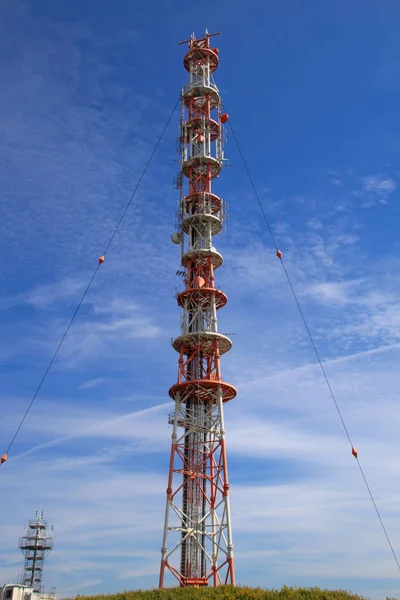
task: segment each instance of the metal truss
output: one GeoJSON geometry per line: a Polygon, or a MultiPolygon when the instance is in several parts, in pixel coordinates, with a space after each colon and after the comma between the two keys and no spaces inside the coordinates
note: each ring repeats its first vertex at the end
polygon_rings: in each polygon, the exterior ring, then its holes
{"type": "MultiPolygon", "coordinates": [[[[174,575],[181,585],[206,585],[210,579],[214,586],[234,582],[232,533],[230,522],[229,489],[226,456],[222,393],[221,388],[217,386],[214,400],[201,405],[201,420],[198,414],[198,407],[188,410],[185,404],[179,398],[175,398],[175,411],[169,420],[173,425],[171,459],[172,468],[168,484],[166,517],[162,556],[162,570],[166,568],[174,575]],[[191,570],[190,577],[185,577],[170,562],[173,555],[186,544],[185,558],[196,564],[198,570],[191,570]],[[180,503],[182,490],[185,485],[190,487],[191,502],[184,509],[180,503]],[[170,531],[174,539],[172,548],[167,550],[167,539],[170,531]],[[201,449],[193,439],[201,437],[201,449]],[[208,566],[205,570],[199,556],[201,555],[208,566]],[[202,508],[201,517],[198,510],[193,510],[193,506],[202,508]]],[[[164,582],[160,580],[161,588],[164,582]]]]}
{"type": "Polygon", "coordinates": [[[225,208],[222,199],[211,191],[211,183],[221,172],[223,160],[223,126],[228,115],[221,114],[221,103],[218,90],[211,77],[218,65],[218,50],[210,47],[210,33],[201,39],[192,38],[188,41],[189,50],[184,59],[184,65],[189,73],[190,83],[182,89],[182,107],[179,138],[181,171],[175,181],[180,193],[178,223],[179,231],[172,239],[181,244],[181,259],[185,289],[175,296],[181,309],[181,334],[172,341],[172,345],[179,355],[177,382],[169,389],[169,395],[175,402],[175,410],[168,420],[173,426],[159,586],[164,588],[165,576],[168,572],[183,586],[195,587],[235,583],[223,406],[237,395],[235,388],[222,380],[220,360],[222,355],[230,350],[232,343],[228,337],[218,332],[217,311],[226,305],[227,299],[225,294],[215,286],[215,270],[223,264],[223,258],[213,245],[213,237],[222,231],[225,208]],[[188,194],[183,193],[185,177],[188,185],[188,194]]]}

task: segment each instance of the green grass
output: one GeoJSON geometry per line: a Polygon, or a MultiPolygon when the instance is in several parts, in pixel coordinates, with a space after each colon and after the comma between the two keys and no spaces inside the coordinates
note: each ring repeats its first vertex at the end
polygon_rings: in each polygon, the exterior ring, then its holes
{"type": "Polygon", "coordinates": [[[78,596],[79,600],[186,600],[190,599],[197,600],[220,600],[224,599],[229,600],[367,600],[366,598],[343,590],[334,591],[328,590],[323,590],[317,587],[309,588],[302,588],[284,587],[279,590],[270,590],[259,588],[241,587],[223,586],[216,588],[204,588],[200,589],[184,588],[174,588],[162,590],[136,591],[128,591],[123,593],[106,595],[82,596],[78,596]]]}

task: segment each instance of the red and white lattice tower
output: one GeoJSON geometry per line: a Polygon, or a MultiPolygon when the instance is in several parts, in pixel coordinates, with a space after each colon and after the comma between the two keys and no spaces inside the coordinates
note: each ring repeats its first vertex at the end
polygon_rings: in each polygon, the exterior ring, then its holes
{"type": "Polygon", "coordinates": [[[227,302],[227,296],[215,286],[214,271],[222,265],[223,259],[213,245],[213,236],[221,232],[223,221],[223,200],[211,191],[212,182],[221,172],[223,161],[223,133],[221,124],[227,121],[228,115],[221,113],[221,101],[218,90],[212,79],[212,73],[218,68],[218,50],[210,48],[210,39],[214,34],[206,34],[201,40],[193,36],[187,42],[190,48],[184,59],[184,65],[190,76],[189,83],[182,89],[182,109],[180,139],[181,169],[178,178],[180,194],[179,231],[172,236],[172,241],[182,246],[181,264],[183,269],[185,289],[177,295],[177,301],[182,310],[181,334],[171,343],[179,355],[177,383],[170,388],[169,394],[175,402],[175,410],[169,420],[173,426],[165,521],[159,586],[163,588],[165,572],[171,572],[183,587],[235,584],[228,476],[223,409],[224,403],[236,396],[235,388],[221,379],[220,356],[231,349],[231,339],[218,332],[217,313],[227,302]],[[184,193],[184,178],[188,179],[188,191],[184,193]]]}

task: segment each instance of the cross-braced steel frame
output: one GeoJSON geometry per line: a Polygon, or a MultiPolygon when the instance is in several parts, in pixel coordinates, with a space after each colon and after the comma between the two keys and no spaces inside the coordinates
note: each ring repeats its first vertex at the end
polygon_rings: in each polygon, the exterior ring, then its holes
{"type": "Polygon", "coordinates": [[[223,163],[223,132],[221,124],[226,121],[227,115],[221,113],[221,102],[218,90],[212,80],[212,74],[218,66],[218,50],[210,47],[211,34],[206,33],[204,38],[196,39],[194,35],[188,40],[189,50],[184,59],[184,65],[190,76],[189,84],[182,89],[182,108],[180,128],[180,148],[181,170],[177,178],[180,190],[179,230],[178,234],[182,250],[181,264],[185,271],[185,289],[177,295],[177,301],[182,310],[181,334],[171,342],[178,355],[178,381],[168,391],[175,402],[175,412],[168,418],[173,427],[159,586],[163,588],[166,572],[172,573],[181,586],[202,586],[235,583],[223,406],[225,402],[237,396],[235,388],[221,379],[220,356],[231,349],[231,339],[218,332],[217,311],[227,303],[226,295],[215,287],[215,271],[224,261],[213,245],[213,236],[221,232],[224,214],[223,200],[211,192],[211,181],[220,174],[223,163]],[[183,181],[188,180],[188,193],[184,193],[183,181]]]}
{"type": "Polygon", "coordinates": [[[53,533],[48,531],[46,522],[43,517],[43,513],[39,516],[37,512],[35,520],[30,520],[28,528],[20,539],[19,543],[19,547],[25,556],[24,569],[21,581],[22,584],[33,588],[35,592],[42,592],[42,582],[44,561],[46,557],[53,548],[53,533]]]}

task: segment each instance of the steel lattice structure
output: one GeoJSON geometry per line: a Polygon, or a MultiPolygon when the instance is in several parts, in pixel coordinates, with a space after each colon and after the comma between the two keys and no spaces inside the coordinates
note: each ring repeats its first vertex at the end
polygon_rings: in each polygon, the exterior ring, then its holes
{"type": "Polygon", "coordinates": [[[40,517],[36,512],[36,519],[29,521],[28,528],[20,539],[19,546],[25,557],[24,570],[21,580],[21,584],[31,587],[36,592],[42,592],[42,582],[44,561],[46,557],[53,548],[53,534],[47,530],[47,523],[43,517],[43,512],[40,517]]]}
{"type": "Polygon", "coordinates": [[[170,388],[169,394],[175,402],[175,410],[168,420],[173,426],[165,521],[159,584],[162,589],[166,572],[171,572],[182,586],[202,586],[235,583],[223,407],[224,403],[236,396],[235,388],[221,379],[220,356],[230,350],[232,343],[228,337],[218,332],[217,311],[227,303],[227,296],[215,286],[215,270],[222,265],[223,259],[213,245],[213,236],[221,233],[224,216],[224,204],[221,198],[211,192],[212,182],[220,174],[223,164],[223,125],[229,116],[222,112],[220,94],[211,76],[218,67],[218,50],[210,47],[210,36],[219,35],[206,33],[202,39],[196,39],[195,34],[186,42],[190,48],[184,58],[184,65],[190,76],[189,84],[182,89],[182,108],[180,130],[180,159],[181,169],[177,179],[177,186],[180,190],[179,231],[172,236],[172,241],[181,245],[185,289],[177,295],[177,301],[182,310],[181,323],[181,335],[172,341],[173,348],[179,353],[177,383],[170,388]],[[184,191],[185,177],[188,187],[186,195],[184,191]]]}

